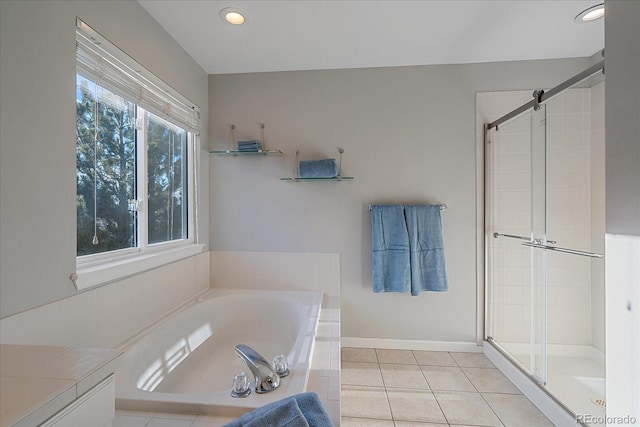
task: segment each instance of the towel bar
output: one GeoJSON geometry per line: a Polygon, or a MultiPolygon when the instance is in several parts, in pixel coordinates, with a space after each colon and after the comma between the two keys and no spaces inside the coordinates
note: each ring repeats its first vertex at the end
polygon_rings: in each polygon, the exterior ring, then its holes
{"type": "MultiPolygon", "coordinates": [[[[445,211],[447,209],[447,205],[445,204],[440,204],[439,206],[441,211],[445,211]]],[[[371,211],[372,204],[371,206],[371,203],[368,207],[368,210],[371,211]]]]}

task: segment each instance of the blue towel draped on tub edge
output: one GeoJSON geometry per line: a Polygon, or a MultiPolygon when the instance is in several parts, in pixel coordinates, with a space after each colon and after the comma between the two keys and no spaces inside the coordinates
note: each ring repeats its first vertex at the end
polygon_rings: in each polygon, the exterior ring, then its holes
{"type": "Polygon", "coordinates": [[[409,292],[411,288],[411,281],[409,239],[402,205],[372,205],[371,210],[372,238],[372,269],[373,291],[377,293],[388,292],[409,292]]]}
{"type": "Polygon", "coordinates": [[[307,392],[294,395],[261,407],[243,415],[230,423],[225,425],[226,427],[333,427],[332,423],[324,410],[317,394],[312,392],[307,392]]]}
{"type": "Polygon", "coordinates": [[[403,206],[399,205],[371,205],[372,238],[372,275],[373,289],[374,293],[389,292],[410,292],[414,297],[424,291],[448,291],[448,285],[446,272],[440,205],[403,206]]]}

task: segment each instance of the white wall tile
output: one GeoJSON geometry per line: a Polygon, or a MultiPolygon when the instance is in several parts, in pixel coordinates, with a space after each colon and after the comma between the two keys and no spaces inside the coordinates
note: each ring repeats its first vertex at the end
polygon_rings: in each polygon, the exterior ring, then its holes
{"type": "Polygon", "coordinates": [[[327,294],[339,294],[340,284],[340,261],[339,254],[315,253],[248,252],[228,252],[216,251],[211,253],[211,287],[253,289],[257,288],[272,289],[303,290],[320,290],[327,294]]]}
{"type": "Polygon", "coordinates": [[[8,344],[22,344],[26,343],[25,339],[24,320],[24,316],[22,312],[17,314],[0,319],[0,342],[8,344]]]}
{"type": "MultiPolygon", "coordinates": [[[[91,290],[0,320],[1,343],[13,343],[55,345],[66,345],[80,347],[113,347],[146,326],[196,295],[196,256],[91,290]]],[[[206,275],[204,271],[208,262],[209,253],[197,255],[205,259],[199,261],[201,274],[206,275]]]]}
{"type": "Polygon", "coordinates": [[[24,312],[24,324],[25,336],[35,344],[46,345],[69,345],[69,339],[64,333],[64,301],[58,301],[53,303],[42,306],[35,309],[24,312]]]}

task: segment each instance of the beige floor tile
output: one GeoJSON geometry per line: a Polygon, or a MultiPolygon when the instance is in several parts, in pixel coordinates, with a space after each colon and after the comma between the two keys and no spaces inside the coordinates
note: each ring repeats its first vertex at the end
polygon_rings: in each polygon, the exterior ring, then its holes
{"type": "Polygon", "coordinates": [[[371,419],[363,418],[358,418],[342,417],[340,426],[343,427],[394,427],[394,422],[390,420],[371,419]]]}
{"type": "Polygon", "coordinates": [[[171,418],[153,418],[145,427],[190,427],[193,421],[191,420],[187,420],[171,418]]]}
{"type": "Polygon", "coordinates": [[[395,421],[395,427],[445,427],[449,426],[448,424],[444,423],[424,423],[420,422],[404,421],[395,421]]]}
{"type": "Polygon", "coordinates": [[[371,362],[376,363],[378,362],[376,354],[375,349],[369,348],[357,348],[343,347],[341,350],[341,361],[362,362],[371,362]]]}
{"type": "Polygon", "coordinates": [[[460,368],[456,367],[436,366],[420,366],[421,369],[426,379],[429,386],[432,390],[449,391],[461,391],[476,392],[476,390],[460,368]]]}
{"type": "Polygon", "coordinates": [[[441,423],[446,423],[446,419],[437,402],[432,393],[422,390],[396,389],[387,389],[387,393],[394,421],[411,421],[441,423]]]}
{"type": "Polygon", "coordinates": [[[116,414],[115,418],[114,418],[112,426],[115,427],[145,427],[151,418],[149,417],[145,417],[122,415],[116,414]]]}
{"type": "Polygon", "coordinates": [[[415,357],[419,365],[442,366],[457,366],[455,361],[448,352],[438,351],[421,351],[413,350],[414,357],[415,357]]]}
{"type": "Polygon", "coordinates": [[[461,367],[469,367],[492,368],[496,368],[483,353],[470,353],[452,352],[451,355],[455,360],[457,364],[461,367]]]}
{"type": "Polygon", "coordinates": [[[498,427],[502,427],[503,425],[495,414],[479,393],[457,392],[433,392],[449,423],[454,424],[498,427]]]}
{"type": "Polygon", "coordinates": [[[518,388],[505,376],[497,369],[487,368],[462,368],[462,370],[479,392],[500,393],[517,394],[521,394],[518,388]]]}
{"type": "Polygon", "coordinates": [[[429,387],[419,366],[415,365],[391,364],[379,364],[385,387],[388,388],[403,388],[428,390],[429,387]]]}
{"type": "Polygon", "coordinates": [[[379,363],[411,364],[416,365],[417,362],[411,350],[403,350],[381,349],[376,349],[376,353],[378,358],[379,363]]]}
{"type": "Polygon", "coordinates": [[[496,394],[490,393],[482,393],[482,395],[489,405],[499,417],[506,427],[551,427],[553,425],[535,405],[534,405],[523,395],[496,394]]]}
{"type": "Polygon", "coordinates": [[[236,418],[234,417],[225,417],[205,415],[199,415],[190,427],[221,427],[228,424],[236,418]]]}
{"type": "Polygon", "coordinates": [[[356,362],[343,362],[341,370],[341,380],[342,384],[383,387],[384,385],[378,363],[356,362]]]}
{"type": "Polygon", "coordinates": [[[392,420],[389,404],[385,390],[381,387],[369,387],[349,385],[343,385],[341,395],[341,414],[343,417],[360,418],[370,418],[392,420]]]}

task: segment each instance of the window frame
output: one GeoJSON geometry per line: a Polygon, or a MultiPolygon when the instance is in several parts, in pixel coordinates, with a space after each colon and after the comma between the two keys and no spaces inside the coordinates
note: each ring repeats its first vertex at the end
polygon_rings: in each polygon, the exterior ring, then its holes
{"type": "MultiPolygon", "coordinates": [[[[186,161],[184,165],[186,169],[184,174],[187,190],[184,194],[186,198],[186,238],[148,244],[148,201],[147,114],[158,115],[134,102],[136,109],[136,124],[135,128],[136,138],[136,195],[139,202],[136,221],[137,246],[92,254],[76,256],[76,272],[70,277],[78,290],[87,289],[131,276],[202,252],[205,245],[198,243],[196,165],[199,152],[199,131],[185,128],[182,124],[174,123],[171,119],[159,117],[185,130],[187,134],[185,151],[186,161]]],[[[135,69],[143,69],[146,79],[153,78],[153,82],[166,92],[171,91],[174,98],[180,95],[172,89],[94,31],[78,18],[77,23],[78,28],[99,40],[103,49],[107,46],[109,54],[128,60],[127,66],[136,65],[135,69]]],[[[76,66],[76,72],[85,78],[89,77],[76,66]]],[[[132,94],[122,94],[117,91],[113,93],[130,99],[132,94]]],[[[108,85],[104,89],[114,92],[108,85]]]]}

